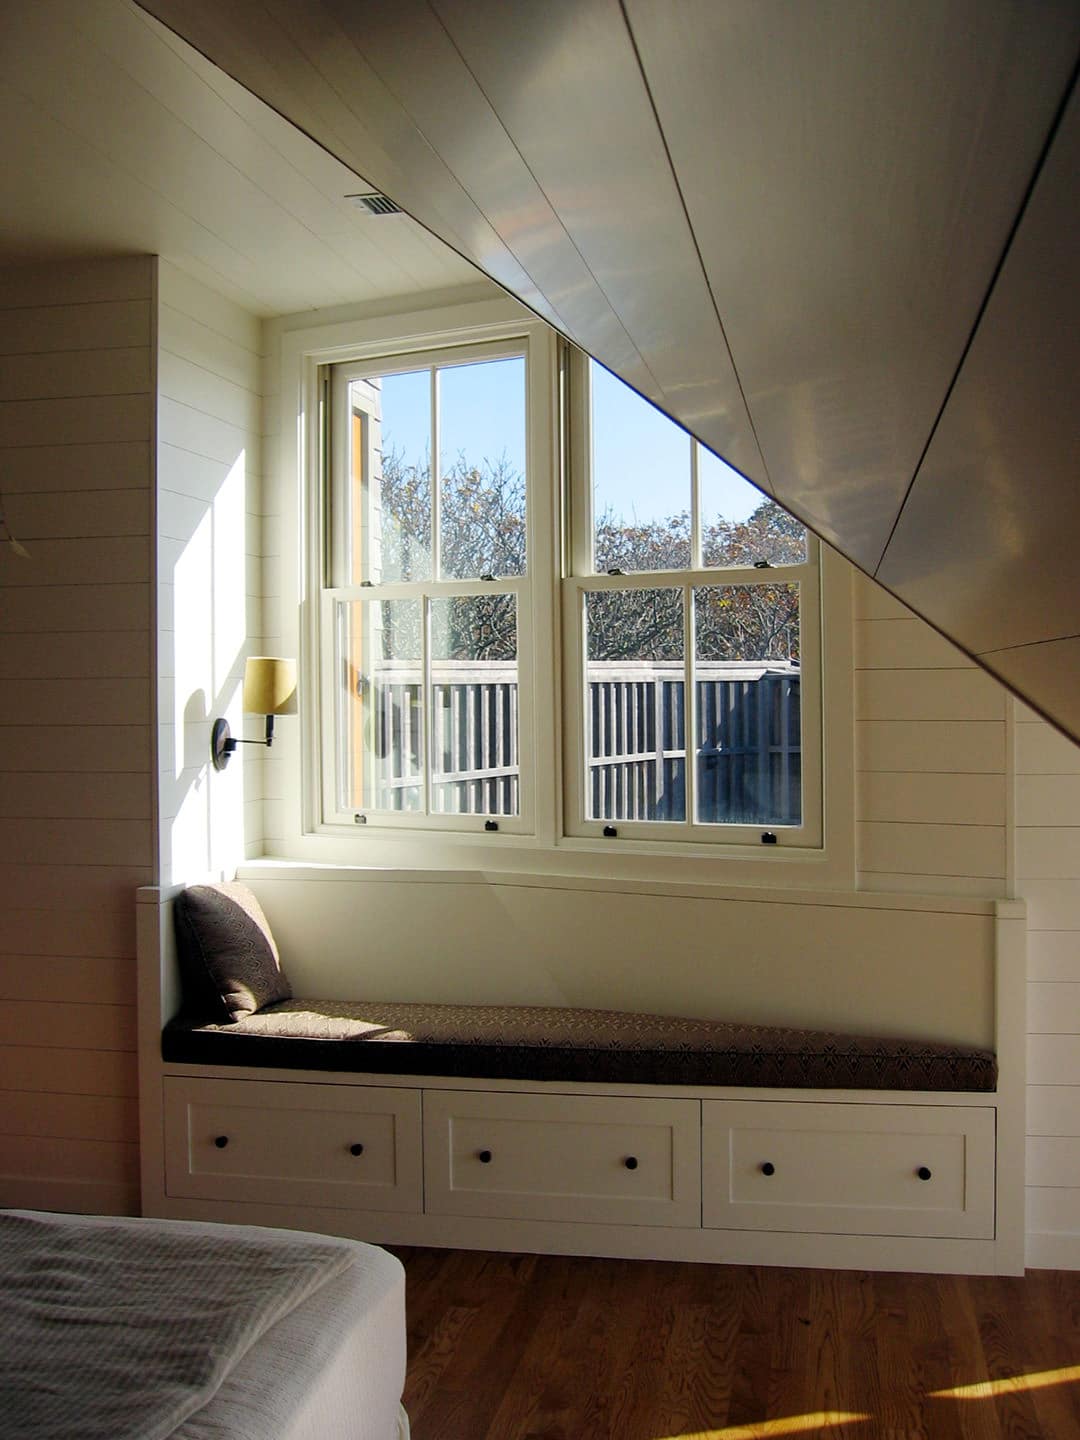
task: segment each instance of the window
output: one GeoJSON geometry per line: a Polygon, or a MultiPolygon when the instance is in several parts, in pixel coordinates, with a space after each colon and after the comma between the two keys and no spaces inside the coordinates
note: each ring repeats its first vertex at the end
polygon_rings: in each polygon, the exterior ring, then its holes
{"type": "Polygon", "coordinates": [[[584,845],[629,853],[767,843],[809,851],[823,844],[820,598],[818,543],[780,508],[627,387],[534,322],[418,336],[413,344],[368,343],[323,365],[322,498],[311,510],[318,687],[318,743],[307,752],[307,831],[376,830],[495,838],[499,844],[584,845]]]}
{"type": "Polygon", "coordinates": [[[533,770],[521,757],[530,754],[531,618],[527,368],[525,339],[336,365],[332,375],[327,581],[322,598],[324,818],[336,823],[402,823],[440,828],[528,829],[532,822],[533,770]]]}
{"type": "Polygon", "coordinates": [[[574,463],[570,542],[573,573],[565,583],[566,693],[573,712],[567,783],[567,828],[574,834],[672,841],[820,844],[820,700],[818,555],[816,541],[786,512],[603,368],[578,356],[570,368],[570,414],[574,463]]]}

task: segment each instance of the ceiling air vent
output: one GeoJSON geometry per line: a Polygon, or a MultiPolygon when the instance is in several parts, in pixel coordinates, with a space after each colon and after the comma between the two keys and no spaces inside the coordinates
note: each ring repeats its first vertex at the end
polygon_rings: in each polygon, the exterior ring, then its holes
{"type": "Polygon", "coordinates": [[[368,214],[376,216],[392,215],[402,213],[400,207],[386,196],[377,192],[349,195],[344,197],[359,209],[368,214]]]}

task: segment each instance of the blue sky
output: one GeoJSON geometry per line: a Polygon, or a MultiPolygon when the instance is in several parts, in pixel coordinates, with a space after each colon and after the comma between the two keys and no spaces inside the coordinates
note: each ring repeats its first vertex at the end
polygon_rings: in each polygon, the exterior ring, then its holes
{"type": "MultiPolygon", "coordinates": [[[[594,418],[594,488],[597,514],[609,507],[628,521],[645,523],[690,509],[689,436],[623,384],[594,363],[592,370],[594,418]]],[[[525,469],[524,399],[525,367],[521,358],[444,368],[440,373],[441,456],[444,467],[463,453],[468,460],[506,457],[517,470],[525,469]]],[[[409,462],[422,460],[430,448],[430,403],[427,371],[383,377],[383,445],[401,450],[409,462]]],[[[719,514],[732,521],[744,520],[763,500],[762,494],[723,462],[702,449],[699,466],[704,524],[719,514]]]]}

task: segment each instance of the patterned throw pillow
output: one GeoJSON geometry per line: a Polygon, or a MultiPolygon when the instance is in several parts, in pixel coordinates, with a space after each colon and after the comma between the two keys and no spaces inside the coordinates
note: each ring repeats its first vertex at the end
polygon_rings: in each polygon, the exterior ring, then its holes
{"type": "Polygon", "coordinates": [[[278,951],[265,916],[253,892],[240,882],[190,886],[174,901],[174,920],[185,993],[185,1011],[199,1011],[205,1018],[227,1023],[252,1013],[273,1002],[290,999],[292,990],[281,968],[278,951]]]}

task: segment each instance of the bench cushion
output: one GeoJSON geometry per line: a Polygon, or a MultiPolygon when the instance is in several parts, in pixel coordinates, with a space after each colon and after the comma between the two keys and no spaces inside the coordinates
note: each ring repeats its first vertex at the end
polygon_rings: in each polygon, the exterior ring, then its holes
{"type": "Polygon", "coordinates": [[[615,1011],[542,1007],[324,1001],[291,999],[221,1025],[172,1021],[163,1034],[164,1059],[197,1064],[542,1081],[549,1080],[668,1085],[944,1091],[994,1091],[998,1071],[994,1053],[972,1047],[615,1011]]]}

